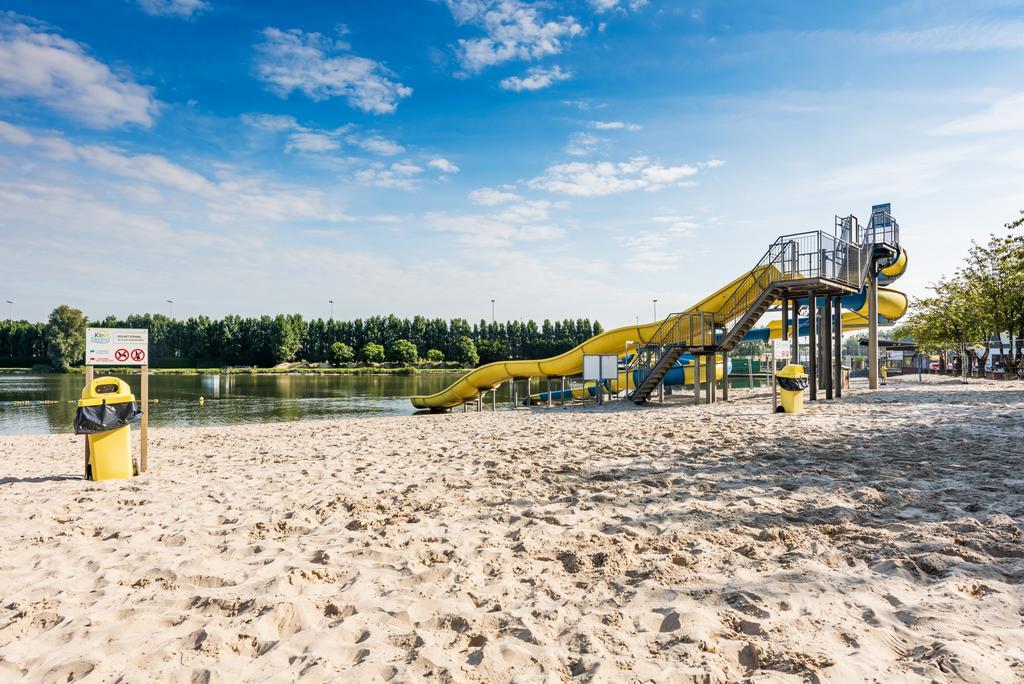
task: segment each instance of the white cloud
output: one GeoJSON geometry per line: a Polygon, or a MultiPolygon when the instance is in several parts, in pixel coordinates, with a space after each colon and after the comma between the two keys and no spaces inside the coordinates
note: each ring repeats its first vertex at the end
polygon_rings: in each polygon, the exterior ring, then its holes
{"type": "Polygon", "coordinates": [[[305,132],[299,131],[289,135],[285,150],[289,152],[295,151],[306,153],[325,153],[334,151],[340,149],[341,145],[337,138],[328,133],[318,132],[305,132]]]}
{"type": "MultiPolygon", "coordinates": [[[[285,184],[271,183],[264,179],[245,176],[223,167],[213,178],[187,168],[162,156],[149,154],[132,154],[110,146],[76,145],[58,136],[47,134],[36,134],[5,122],[0,122],[0,138],[12,144],[30,146],[38,150],[42,157],[57,161],[82,162],[94,169],[118,177],[141,181],[144,185],[136,189],[135,200],[139,197],[153,197],[152,184],[183,193],[188,196],[174,206],[185,206],[191,198],[208,220],[223,224],[232,224],[248,220],[279,222],[298,220],[314,220],[324,222],[343,222],[351,219],[341,211],[328,205],[322,192],[285,184]]],[[[123,191],[126,196],[134,193],[123,191]]]]}
{"type": "Polygon", "coordinates": [[[521,196],[515,193],[489,188],[480,188],[469,193],[468,198],[475,203],[486,206],[492,206],[514,201],[521,200],[521,196]]]}
{"type": "Polygon", "coordinates": [[[632,231],[618,240],[625,247],[624,252],[628,255],[625,264],[627,269],[640,272],[666,270],[675,267],[686,252],[683,241],[694,236],[700,225],[690,217],[667,216],[655,216],[650,220],[655,223],[667,225],[664,229],[632,231]]]}
{"type": "Polygon", "coordinates": [[[546,56],[558,54],[563,50],[565,42],[584,32],[581,26],[571,15],[549,21],[541,15],[539,5],[528,4],[519,0],[446,0],[447,5],[458,24],[469,24],[480,27],[485,33],[484,37],[458,40],[457,54],[461,67],[470,73],[478,73],[488,67],[512,60],[535,60],[546,56]]]}
{"type": "Polygon", "coordinates": [[[637,157],[625,162],[616,163],[608,162],[587,163],[583,162],[574,162],[549,166],[543,175],[528,181],[530,187],[556,193],[582,197],[596,197],[637,190],[656,191],[672,185],[684,185],[700,171],[700,165],[665,166],[651,162],[647,157],[637,157]]]}
{"type": "Polygon", "coordinates": [[[549,68],[535,67],[528,69],[525,76],[512,76],[501,80],[499,84],[502,89],[518,92],[539,90],[549,87],[555,83],[571,78],[572,74],[558,66],[549,68]]]}
{"type": "Polygon", "coordinates": [[[634,132],[642,129],[640,125],[618,121],[592,121],[590,124],[591,127],[598,130],[626,130],[634,132]]]}
{"type": "Polygon", "coordinates": [[[171,16],[183,18],[189,18],[210,8],[209,4],[203,0],[136,0],[139,7],[148,14],[158,16],[171,16]]]}
{"type": "Polygon", "coordinates": [[[630,10],[637,10],[647,5],[649,0],[589,0],[594,9],[598,13],[603,13],[618,9],[626,10],[627,6],[630,10]]]}
{"type": "Polygon", "coordinates": [[[1024,92],[1000,98],[984,111],[946,123],[929,132],[933,135],[956,135],[987,134],[1024,131],[1024,92]]]}
{"type": "Polygon", "coordinates": [[[108,66],[89,55],[85,46],[60,36],[38,23],[21,23],[9,16],[0,16],[0,97],[25,98],[33,99],[65,115],[96,127],[107,128],[130,124],[152,127],[159,106],[151,88],[137,83],[126,75],[114,73],[108,66]]]}
{"type": "Polygon", "coordinates": [[[213,192],[214,186],[207,178],[170,161],[162,156],[146,154],[136,155],[128,155],[114,148],[98,146],[80,146],[75,148],[79,157],[94,168],[113,172],[119,175],[149,182],[156,182],[184,192],[209,195],[213,192]]]}
{"type": "Polygon", "coordinates": [[[383,188],[413,190],[416,186],[414,177],[422,172],[423,168],[407,162],[395,162],[388,167],[382,164],[376,164],[370,168],[359,171],[355,174],[355,178],[358,182],[383,188]]]}
{"type": "Polygon", "coordinates": [[[428,167],[435,169],[447,174],[456,174],[460,171],[459,167],[447,159],[445,158],[438,157],[430,160],[427,164],[428,167]]]}
{"type": "Polygon", "coordinates": [[[594,153],[601,145],[605,140],[589,133],[581,132],[577,132],[572,134],[565,148],[566,153],[573,156],[587,156],[594,153]]]}
{"type": "MultiPolygon", "coordinates": [[[[342,147],[341,136],[347,132],[350,127],[345,126],[332,130],[315,129],[301,124],[292,116],[284,115],[256,114],[248,113],[241,116],[243,123],[255,129],[272,133],[288,133],[285,151],[307,154],[324,154],[338,150],[342,147]]],[[[359,142],[350,137],[349,142],[359,142]]]]}
{"type": "Polygon", "coordinates": [[[362,148],[373,153],[384,156],[392,156],[403,153],[406,149],[401,145],[391,140],[378,136],[371,136],[363,139],[351,138],[350,140],[362,148]]]}
{"type": "Polygon", "coordinates": [[[363,111],[381,114],[394,112],[400,100],[411,95],[412,89],[392,79],[392,72],[376,61],[347,53],[348,45],[317,33],[305,33],[298,29],[286,30],[270,27],[262,32],[263,42],[257,45],[256,73],[272,92],[283,98],[297,90],[316,102],[339,96],[345,97],[350,105],[363,111]]]}
{"type": "Polygon", "coordinates": [[[32,143],[34,138],[28,131],[20,127],[10,124],[6,122],[0,121],[0,140],[13,144],[24,145],[32,143]]]}
{"type": "Polygon", "coordinates": [[[430,227],[435,231],[455,234],[458,243],[469,248],[500,248],[507,247],[516,242],[549,241],[562,237],[565,233],[564,229],[550,222],[549,210],[552,205],[545,201],[524,201],[518,204],[508,205],[494,214],[468,214],[454,215],[443,212],[428,213],[425,217],[430,227]]]}
{"type": "Polygon", "coordinates": [[[242,121],[247,125],[257,129],[272,132],[283,132],[302,128],[294,117],[286,115],[254,114],[247,113],[241,116],[242,121]]]}

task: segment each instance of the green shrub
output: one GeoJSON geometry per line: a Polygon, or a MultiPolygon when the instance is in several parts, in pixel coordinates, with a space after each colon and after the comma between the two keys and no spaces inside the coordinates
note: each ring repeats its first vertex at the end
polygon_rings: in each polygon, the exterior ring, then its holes
{"type": "Polygon", "coordinates": [[[360,351],[361,360],[368,363],[382,363],[385,359],[385,350],[383,346],[374,342],[367,342],[360,351]]]}
{"type": "Polygon", "coordinates": [[[355,356],[353,349],[348,345],[342,342],[334,342],[330,347],[330,356],[332,364],[339,365],[349,363],[353,361],[355,356]]]}

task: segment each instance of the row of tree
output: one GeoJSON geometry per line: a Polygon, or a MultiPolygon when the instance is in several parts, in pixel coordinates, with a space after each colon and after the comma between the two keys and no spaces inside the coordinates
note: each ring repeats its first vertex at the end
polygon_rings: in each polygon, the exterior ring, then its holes
{"type": "Polygon", "coordinates": [[[393,315],[347,321],[318,319],[306,321],[299,315],[249,317],[229,316],[217,320],[202,316],[179,320],[158,314],[133,315],[122,319],[112,316],[90,323],[80,310],[61,305],[52,312],[46,324],[23,321],[0,322],[0,360],[7,359],[8,365],[22,365],[46,357],[55,368],[66,368],[83,363],[85,326],[148,328],[150,357],[154,366],[189,367],[232,365],[270,366],[293,361],[348,363],[354,361],[371,363],[388,361],[410,364],[423,359],[437,364],[447,360],[468,366],[506,359],[545,357],[564,352],[603,331],[600,324],[586,319],[534,322],[511,321],[504,323],[481,321],[474,325],[463,319],[399,318],[393,315]]]}
{"type": "Polygon", "coordinates": [[[954,352],[957,368],[966,376],[975,367],[984,368],[994,340],[1005,369],[1013,373],[1022,365],[1024,329],[1024,233],[1024,217],[1005,225],[1006,234],[992,234],[986,244],[972,243],[961,267],[955,273],[930,286],[933,295],[914,299],[908,319],[893,332],[896,339],[911,337],[923,350],[943,355],[944,363],[948,352],[954,352]],[[1001,333],[1007,333],[1011,340],[1010,348],[1006,348],[1001,333]]]}

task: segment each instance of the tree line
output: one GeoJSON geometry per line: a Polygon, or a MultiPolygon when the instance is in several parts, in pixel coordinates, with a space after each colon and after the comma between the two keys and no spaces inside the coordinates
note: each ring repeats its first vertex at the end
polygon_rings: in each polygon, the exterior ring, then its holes
{"type": "Polygon", "coordinates": [[[345,363],[358,362],[371,363],[390,362],[412,364],[425,360],[435,364],[447,362],[468,366],[509,359],[540,358],[565,352],[604,330],[600,324],[584,318],[553,321],[470,322],[460,318],[449,320],[423,317],[399,318],[393,315],[351,320],[304,319],[300,314],[252,317],[228,316],[218,320],[203,316],[177,320],[157,313],[89,321],[80,310],[64,305],[54,308],[46,324],[23,321],[0,321],[0,358],[7,366],[30,365],[46,360],[55,368],[64,369],[84,363],[84,327],[148,328],[150,358],[154,367],[269,366],[296,361],[345,363]]]}
{"type": "Polygon", "coordinates": [[[992,234],[986,243],[972,243],[959,269],[930,286],[933,294],[912,300],[910,313],[905,322],[893,331],[894,338],[910,337],[925,351],[941,354],[943,365],[966,376],[976,368],[984,368],[991,350],[991,342],[998,337],[997,347],[1003,367],[1012,374],[1021,368],[1023,351],[1021,341],[1024,336],[1024,232],[1024,210],[1021,217],[1005,225],[1006,233],[992,234]],[[1010,347],[1006,348],[1000,333],[1007,333],[1011,339],[1010,347]]]}

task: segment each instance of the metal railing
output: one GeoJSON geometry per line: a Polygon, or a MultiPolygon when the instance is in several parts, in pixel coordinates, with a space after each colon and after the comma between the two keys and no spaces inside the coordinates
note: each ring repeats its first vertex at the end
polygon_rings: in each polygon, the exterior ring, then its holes
{"type": "Polygon", "coordinates": [[[877,211],[872,214],[867,226],[861,228],[861,233],[858,237],[859,244],[875,244],[898,245],[900,241],[899,236],[899,225],[890,213],[882,211],[877,211]]]}
{"type": "Polygon", "coordinates": [[[674,313],[667,317],[648,341],[638,349],[627,369],[639,371],[636,383],[641,384],[671,347],[713,349],[741,325],[754,325],[753,316],[759,317],[769,303],[765,299],[785,285],[808,280],[826,280],[852,290],[859,290],[863,285],[876,243],[899,244],[899,226],[886,212],[875,212],[869,227],[860,227],[855,216],[836,217],[836,235],[822,231],[811,231],[781,236],[775,240],[751,271],[738,283],[726,301],[714,312],[674,313]]]}

